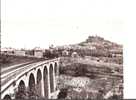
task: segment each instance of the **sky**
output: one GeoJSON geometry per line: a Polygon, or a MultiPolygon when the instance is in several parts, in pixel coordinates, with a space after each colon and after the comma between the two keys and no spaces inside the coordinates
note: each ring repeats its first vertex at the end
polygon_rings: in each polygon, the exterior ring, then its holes
{"type": "Polygon", "coordinates": [[[2,5],[1,19],[2,25],[1,24],[2,33],[1,31],[2,37],[2,47],[26,48],[32,48],[36,47],[47,48],[52,44],[55,46],[69,44],[73,44],[81,42],[85,40],[86,40],[89,35],[97,35],[103,37],[108,40],[119,43],[119,44],[123,44],[126,38],[125,36],[126,32],[126,5],[122,4],[127,2],[123,1],[115,0],[3,0],[1,1],[2,5]]]}

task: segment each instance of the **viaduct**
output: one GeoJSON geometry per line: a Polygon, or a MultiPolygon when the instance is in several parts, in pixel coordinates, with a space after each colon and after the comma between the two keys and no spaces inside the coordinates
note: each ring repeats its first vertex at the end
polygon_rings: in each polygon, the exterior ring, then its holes
{"type": "Polygon", "coordinates": [[[57,82],[57,78],[59,74],[59,58],[55,58],[55,59],[43,61],[38,62],[26,65],[20,68],[17,68],[15,69],[11,72],[7,74],[2,74],[1,77],[1,99],[7,99],[9,100],[21,98],[23,99],[27,99],[40,98],[52,99],[56,99],[57,98],[53,96],[58,93],[57,82]]]}

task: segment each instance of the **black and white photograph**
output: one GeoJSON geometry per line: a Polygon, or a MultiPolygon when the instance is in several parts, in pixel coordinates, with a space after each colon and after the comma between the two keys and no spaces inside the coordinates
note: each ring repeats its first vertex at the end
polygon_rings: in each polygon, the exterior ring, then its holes
{"type": "Polygon", "coordinates": [[[130,76],[125,74],[124,69],[124,59],[126,56],[126,46],[127,31],[126,12],[128,12],[126,9],[127,2],[120,0],[1,0],[1,32],[0,36],[1,40],[0,63],[0,74],[1,78],[0,79],[1,91],[0,95],[2,100],[46,100],[50,99],[65,100],[65,99],[70,100],[118,100],[124,99],[126,92],[124,95],[124,88],[125,78],[129,79],[123,75],[130,76]]]}

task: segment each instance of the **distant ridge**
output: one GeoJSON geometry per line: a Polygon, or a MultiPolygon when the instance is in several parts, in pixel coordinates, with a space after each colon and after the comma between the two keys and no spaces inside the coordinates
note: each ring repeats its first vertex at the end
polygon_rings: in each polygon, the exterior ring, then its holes
{"type": "Polygon", "coordinates": [[[117,50],[123,51],[122,50],[123,46],[119,44],[112,42],[108,40],[106,40],[103,38],[99,36],[88,36],[88,38],[84,41],[76,44],[72,44],[68,45],[59,46],[56,48],[65,49],[84,49],[82,48],[87,49],[95,49],[93,48],[97,49],[110,50],[114,50],[112,49],[117,50]]]}

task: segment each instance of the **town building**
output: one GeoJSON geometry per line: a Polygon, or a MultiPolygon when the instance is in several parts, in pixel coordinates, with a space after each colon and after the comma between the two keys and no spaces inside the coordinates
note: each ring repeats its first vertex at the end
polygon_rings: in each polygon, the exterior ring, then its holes
{"type": "Polygon", "coordinates": [[[25,54],[25,50],[15,50],[14,53],[14,55],[19,56],[27,56],[25,54]]]}
{"type": "Polygon", "coordinates": [[[43,51],[41,50],[35,50],[34,53],[34,57],[41,58],[43,57],[43,51]]]}

